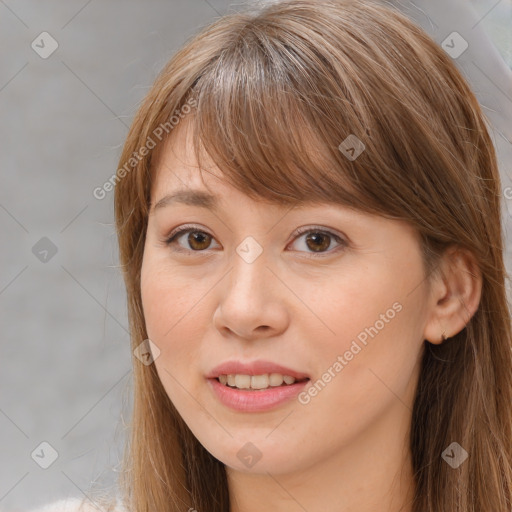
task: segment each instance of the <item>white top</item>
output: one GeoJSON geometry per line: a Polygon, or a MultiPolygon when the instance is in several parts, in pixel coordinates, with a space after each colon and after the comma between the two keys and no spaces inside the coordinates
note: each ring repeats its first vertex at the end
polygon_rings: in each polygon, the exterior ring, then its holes
{"type": "MultiPolygon", "coordinates": [[[[69,497],[52,502],[26,512],[99,512],[100,508],[95,506],[87,499],[69,497]]],[[[118,501],[114,512],[126,512],[126,510],[118,501]]]]}

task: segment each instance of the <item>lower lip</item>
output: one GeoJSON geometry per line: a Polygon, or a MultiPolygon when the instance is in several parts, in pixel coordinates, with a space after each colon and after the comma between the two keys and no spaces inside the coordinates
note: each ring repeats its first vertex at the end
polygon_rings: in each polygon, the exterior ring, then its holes
{"type": "Polygon", "coordinates": [[[241,390],[221,384],[218,380],[213,378],[208,380],[215,394],[223,404],[238,411],[247,412],[261,412],[270,410],[296,397],[302,391],[309,381],[309,380],[298,382],[288,385],[272,387],[264,390],[241,390]]]}

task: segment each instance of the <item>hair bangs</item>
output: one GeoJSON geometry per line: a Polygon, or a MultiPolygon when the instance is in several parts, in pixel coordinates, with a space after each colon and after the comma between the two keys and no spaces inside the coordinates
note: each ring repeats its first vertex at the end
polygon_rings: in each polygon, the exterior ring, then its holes
{"type": "Polygon", "coordinates": [[[362,164],[348,159],[340,152],[339,145],[359,126],[360,139],[366,133],[356,114],[352,98],[341,98],[324,84],[326,76],[333,76],[334,72],[324,60],[320,70],[318,55],[311,55],[311,62],[304,62],[308,53],[292,54],[282,42],[251,32],[223,51],[216,62],[207,69],[195,83],[192,92],[197,102],[197,107],[190,120],[196,158],[200,168],[203,155],[207,155],[234,187],[253,198],[280,204],[291,204],[299,202],[332,202],[367,211],[383,213],[375,207],[375,198],[368,197],[358,183],[364,170],[362,164]],[[337,123],[332,122],[334,108],[339,111],[337,123]],[[344,104],[349,106],[343,109],[339,106],[344,104]]]}

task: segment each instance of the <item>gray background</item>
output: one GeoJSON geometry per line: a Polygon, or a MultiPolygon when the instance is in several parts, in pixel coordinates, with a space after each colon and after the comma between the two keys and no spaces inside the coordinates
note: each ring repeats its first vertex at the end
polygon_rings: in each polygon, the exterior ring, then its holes
{"type": "MultiPolygon", "coordinates": [[[[98,201],[91,193],[115,172],[120,149],[135,110],[162,66],[186,39],[212,19],[240,5],[220,0],[163,1],[79,0],[66,1],[0,0],[0,141],[1,147],[0,236],[0,510],[23,510],[64,496],[81,496],[101,488],[113,493],[129,414],[132,381],[125,293],[118,263],[113,217],[113,193],[98,201]],[[45,30],[58,42],[58,49],[46,59],[39,56],[30,45],[45,30]],[[37,448],[45,440],[58,452],[58,459],[46,470],[34,461],[49,460],[49,448],[37,448]]],[[[401,6],[441,44],[452,31],[458,31],[469,44],[468,50],[455,60],[470,81],[491,122],[504,188],[511,186],[512,164],[512,0],[472,1],[465,9],[462,2],[435,1],[401,6]]],[[[503,203],[507,243],[512,201],[503,203]]]]}

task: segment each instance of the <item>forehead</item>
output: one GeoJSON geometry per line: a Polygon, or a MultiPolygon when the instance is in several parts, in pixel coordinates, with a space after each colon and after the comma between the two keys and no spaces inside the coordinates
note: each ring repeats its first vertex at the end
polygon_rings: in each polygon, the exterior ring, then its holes
{"type": "MultiPolygon", "coordinates": [[[[214,211],[229,210],[237,201],[241,206],[249,204],[251,198],[228,183],[225,176],[204,151],[201,154],[201,167],[199,167],[194,151],[192,142],[193,132],[188,126],[181,127],[159,147],[155,164],[152,169],[152,176],[150,210],[154,213],[168,206],[177,204],[202,207],[214,211]]],[[[256,202],[268,202],[262,199],[256,202]]]]}
{"type": "Polygon", "coordinates": [[[151,171],[152,179],[151,184],[150,215],[172,204],[177,204],[203,207],[213,212],[229,211],[236,207],[240,211],[251,211],[261,205],[264,209],[258,212],[266,214],[283,213],[292,210],[301,210],[313,207],[335,206],[339,209],[346,209],[341,204],[319,199],[312,199],[281,202],[276,201],[243,191],[230,184],[223,173],[204,150],[200,153],[201,167],[199,167],[194,151],[193,142],[194,133],[190,123],[185,120],[175,130],[169,138],[156,148],[151,171]]]}
{"type": "Polygon", "coordinates": [[[152,166],[152,194],[162,188],[168,189],[175,188],[203,188],[219,184],[223,177],[221,172],[204,150],[201,155],[201,168],[199,168],[193,147],[193,131],[189,122],[185,119],[178,125],[166,140],[155,149],[152,166]]]}
{"type": "Polygon", "coordinates": [[[151,168],[151,194],[150,207],[152,211],[157,203],[162,202],[162,206],[175,202],[197,206],[204,206],[212,210],[230,209],[236,201],[240,206],[249,207],[249,203],[257,203],[274,208],[288,210],[293,206],[299,207],[304,201],[295,201],[277,202],[257,195],[249,190],[245,191],[232,185],[222,171],[213,161],[200,144],[201,167],[200,168],[194,151],[193,140],[194,135],[193,124],[188,122],[187,118],[180,123],[166,140],[156,148],[151,168]]]}
{"type": "MultiPolygon", "coordinates": [[[[166,196],[187,190],[199,191],[217,197],[216,205],[221,209],[229,209],[236,202],[248,208],[251,202],[282,210],[299,209],[326,205],[362,212],[366,210],[359,208],[350,184],[346,185],[344,178],[338,183],[331,183],[326,193],[325,181],[320,175],[311,181],[311,176],[316,169],[307,168],[308,177],[306,181],[299,171],[295,180],[295,164],[289,165],[293,158],[274,161],[259,174],[250,159],[233,173],[231,167],[223,173],[206,151],[201,141],[199,145],[201,168],[194,152],[195,132],[193,115],[189,115],[180,121],[166,139],[155,148],[151,160],[150,193],[150,210],[166,196]],[[261,176],[269,176],[275,172],[278,177],[276,187],[272,180],[263,182],[261,176]],[[246,174],[252,178],[246,180],[246,174]],[[283,168],[278,168],[281,163],[283,168]]],[[[178,202],[217,209],[208,198],[202,197],[178,202]]],[[[218,146],[213,147],[214,153],[218,146]]]]}

